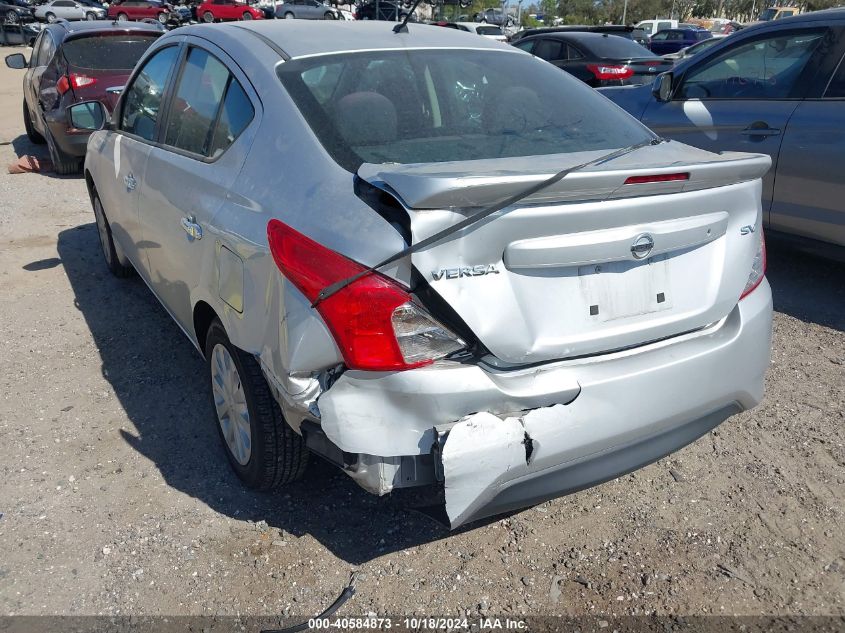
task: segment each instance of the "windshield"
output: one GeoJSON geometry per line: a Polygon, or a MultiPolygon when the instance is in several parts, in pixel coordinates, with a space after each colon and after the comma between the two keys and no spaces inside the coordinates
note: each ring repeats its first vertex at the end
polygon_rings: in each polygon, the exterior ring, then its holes
{"type": "Polygon", "coordinates": [[[134,68],[138,60],[160,34],[156,33],[130,35],[122,34],[106,34],[69,40],[62,47],[66,59],[69,64],[78,68],[85,68],[103,70],[130,70],[134,68]]]}
{"type": "Polygon", "coordinates": [[[278,66],[277,73],[318,139],[338,163],[353,172],[363,163],[423,163],[485,159],[613,149],[641,142],[653,137],[647,129],[583,83],[551,65],[526,54],[505,51],[443,50],[365,52],[325,56],[292,61],[278,66]]]}
{"type": "Polygon", "coordinates": [[[762,12],[759,19],[762,21],[768,21],[773,19],[777,13],[777,9],[769,8],[762,12]]]}

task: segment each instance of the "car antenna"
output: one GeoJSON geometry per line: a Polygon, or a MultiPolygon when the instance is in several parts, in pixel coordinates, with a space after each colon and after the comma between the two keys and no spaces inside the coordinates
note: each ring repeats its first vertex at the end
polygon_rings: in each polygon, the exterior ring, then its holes
{"type": "Polygon", "coordinates": [[[422,1],[420,0],[416,0],[410,10],[409,10],[401,24],[397,24],[393,29],[393,33],[397,34],[402,33],[408,33],[407,23],[413,13],[422,1]]]}

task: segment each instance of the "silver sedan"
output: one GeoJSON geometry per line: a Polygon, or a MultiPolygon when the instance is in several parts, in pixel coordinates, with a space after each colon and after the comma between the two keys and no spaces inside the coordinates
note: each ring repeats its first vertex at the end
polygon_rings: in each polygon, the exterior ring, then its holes
{"type": "Polygon", "coordinates": [[[285,0],[276,6],[275,17],[282,19],[306,19],[310,20],[343,19],[338,10],[331,6],[318,0],[285,0]]]}
{"type": "Polygon", "coordinates": [[[58,19],[64,19],[69,21],[78,20],[87,20],[91,21],[105,19],[107,14],[106,9],[101,7],[94,7],[82,4],[73,0],[52,0],[54,1],[36,7],[34,14],[37,19],[44,20],[50,23],[54,22],[58,19]]]}
{"type": "Polygon", "coordinates": [[[760,178],[771,167],[768,155],[715,154],[659,138],[586,85],[525,52],[469,33],[414,24],[281,21],[183,27],[156,40],[131,76],[109,123],[96,102],[73,105],[69,114],[75,128],[92,130],[84,169],[106,265],[118,277],[139,273],[206,361],[217,426],[231,466],[247,486],[266,490],[302,477],[311,452],[337,465],[368,491],[381,495],[399,487],[426,486],[441,495],[450,526],[529,505],[627,473],[696,439],[727,418],[760,402],[770,351],[772,305],[761,229],[760,178]]]}

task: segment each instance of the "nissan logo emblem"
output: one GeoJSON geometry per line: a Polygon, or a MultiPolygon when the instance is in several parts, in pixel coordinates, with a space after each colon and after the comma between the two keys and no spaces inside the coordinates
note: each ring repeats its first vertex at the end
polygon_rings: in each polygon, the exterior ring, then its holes
{"type": "Polygon", "coordinates": [[[635,259],[640,260],[646,258],[652,252],[654,245],[654,240],[649,234],[642,234],[635,239],[630,249],[632,254],[635,259]]]}

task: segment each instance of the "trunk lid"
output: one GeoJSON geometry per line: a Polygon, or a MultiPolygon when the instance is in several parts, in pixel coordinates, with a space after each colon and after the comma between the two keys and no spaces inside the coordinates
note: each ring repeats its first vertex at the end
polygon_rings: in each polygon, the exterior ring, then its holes
{"type": "MultiPolygon", "coordinates": [[[[412,256],[412,263],[433,290],[451,305],[487,349],[503,364],[524,364],[607,352],[639,345],[703,327],[724,318],[736,304],[748,278],[757,245],[752,234],[742,234],[741,227],[760,227],[760,177],[770,168],[769,156],[732,153],[717,155],[672,142],[645,148],[622,157],[572,174],[555,185],[412,256]],[[642,184],[624,184],[629,176],[686,173],[687,180],[642,184]]],[[[593,159],[606,152],[414,165],[361,165],[359,177],[395,195],[407,207],[413,242],[419,242],[487,206],[547,178],[563,168],[593,159]]]]}

